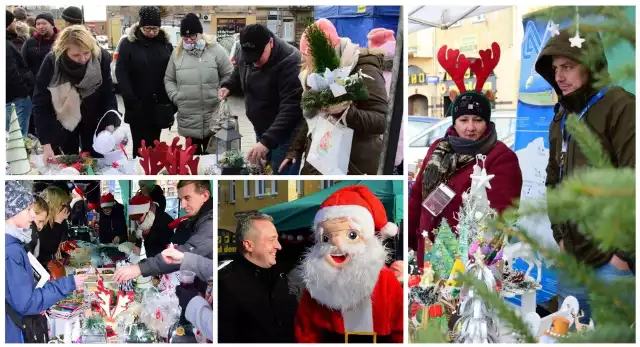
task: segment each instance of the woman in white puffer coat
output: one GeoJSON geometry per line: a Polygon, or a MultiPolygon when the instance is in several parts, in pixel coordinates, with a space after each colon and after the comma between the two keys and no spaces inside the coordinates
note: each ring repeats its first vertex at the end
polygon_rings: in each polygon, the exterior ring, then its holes
{"type": "Polygon", "coordinates": [[[212,135],[211,126],[213,119],[213,114],[219,103],[217,96],[220,83],[232,74],[233,68],[227,52],[223,47],[216,42],[214,37],[203,34],[203,28],[197,16],[190,12],[181,20],[180,33],[182,39],[171,56],[164,78],[165,88],[170,99],[178,108],[177,118],[179,135],[191,138],[193,143],[198,146],[195,154],[203,154],[212,135]]]}

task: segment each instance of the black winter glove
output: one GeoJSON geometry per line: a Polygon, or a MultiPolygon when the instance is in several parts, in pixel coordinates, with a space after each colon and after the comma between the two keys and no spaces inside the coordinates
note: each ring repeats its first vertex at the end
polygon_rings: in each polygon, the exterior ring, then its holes
{"type": "Polygon", "coordinates": [[[187,289],[180,286],[176,286],[176,295],[177,295],[179,299],[179,303],[182,308],[183,312],[185,311],[187,306],[191,299],[192,299],[199,294],[195,288],[191,288],[187,289]]]}

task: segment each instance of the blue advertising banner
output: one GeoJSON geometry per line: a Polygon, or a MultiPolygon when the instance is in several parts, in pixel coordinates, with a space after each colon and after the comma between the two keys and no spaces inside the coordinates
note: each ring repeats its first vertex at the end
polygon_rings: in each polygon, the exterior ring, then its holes
{"type": "MultiPolygon", "coordinates": [[[[514,149],[518,157],[523,176],[523,187],[521,195],[521,201],[542,200],[543,202],[546,198],[546,169],[549,153],[548,131],[550,123],[554,115],[554,108],[557,98],[549,84],[539,75],[535,71],[535,63],[540,52],[551,36],[551,26],[555,23],[545,20],[536,20],[529,18],[523,18],[524,36],[522,46],[521,67],[518,97],[516,131],[514,149]]],[[[552,235],[550,222],[546,214],[519,220],[519,224],[529,231],[536,239],[551,248],[557,247],[552,235]]],[[[622,64],[635,60],[635,48],[625,42],[614,47],[605,47],[610,72],[622,64]]],[[[545,268],[541,279],[543,290],[538,296],[538,302],[545,301],[555,294],[555,274],[550,269],[545,268]]],[[[629,91],[635,94],[635,79],[616,83],[629,91]]],[[[635,23],[635,7],[627,7],[625,11],[629,19],[635,23]]],[[[589,23],[602,22],[602,18],[594,18],[580,17],[581,23],[589,23]]],[[[560,30],[571,25],[576,25],[571,21],[558,23],[560,30]]],[[[518,300],[509,300],[517,304],[518,300]]]]}

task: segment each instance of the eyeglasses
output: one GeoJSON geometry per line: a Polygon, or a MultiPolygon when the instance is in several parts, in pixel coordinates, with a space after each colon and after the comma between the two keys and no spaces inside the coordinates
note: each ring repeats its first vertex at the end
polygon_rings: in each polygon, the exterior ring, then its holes
{"type": "Polygon", "coordinates": [[[145,32],[157,32],[161,29],[158,27],[154,27],[146,26],[142,28],[145,32]]]}
{"type": "Polygon", "coordinates": [[[197,34],[192,34],[194,35],[186,35],[182,36],[183,41],[184,40],[188,40],[195,41],[197,38],[197,34]]]}

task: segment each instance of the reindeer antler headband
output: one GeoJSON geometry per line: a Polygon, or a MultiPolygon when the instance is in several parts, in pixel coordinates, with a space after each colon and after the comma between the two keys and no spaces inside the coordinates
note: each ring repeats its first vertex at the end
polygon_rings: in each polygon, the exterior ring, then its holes
{"type": "Polygon", "coordinates": [[[483,50],[479,51],[480,59],[475,59],[472,64],[464,55],[460,53],[458,49],[447,49],[446,45],[442,46],[438,52],[438,61],[455,83],[461,93],[467,92],[464,82],[464,75],[469,67],[476,77],[476,82],[475,91],[481,93],[486,80],[497,65],[500,59],[500,46],[495,42],[491,44],[491,49],[483,50]]]}

